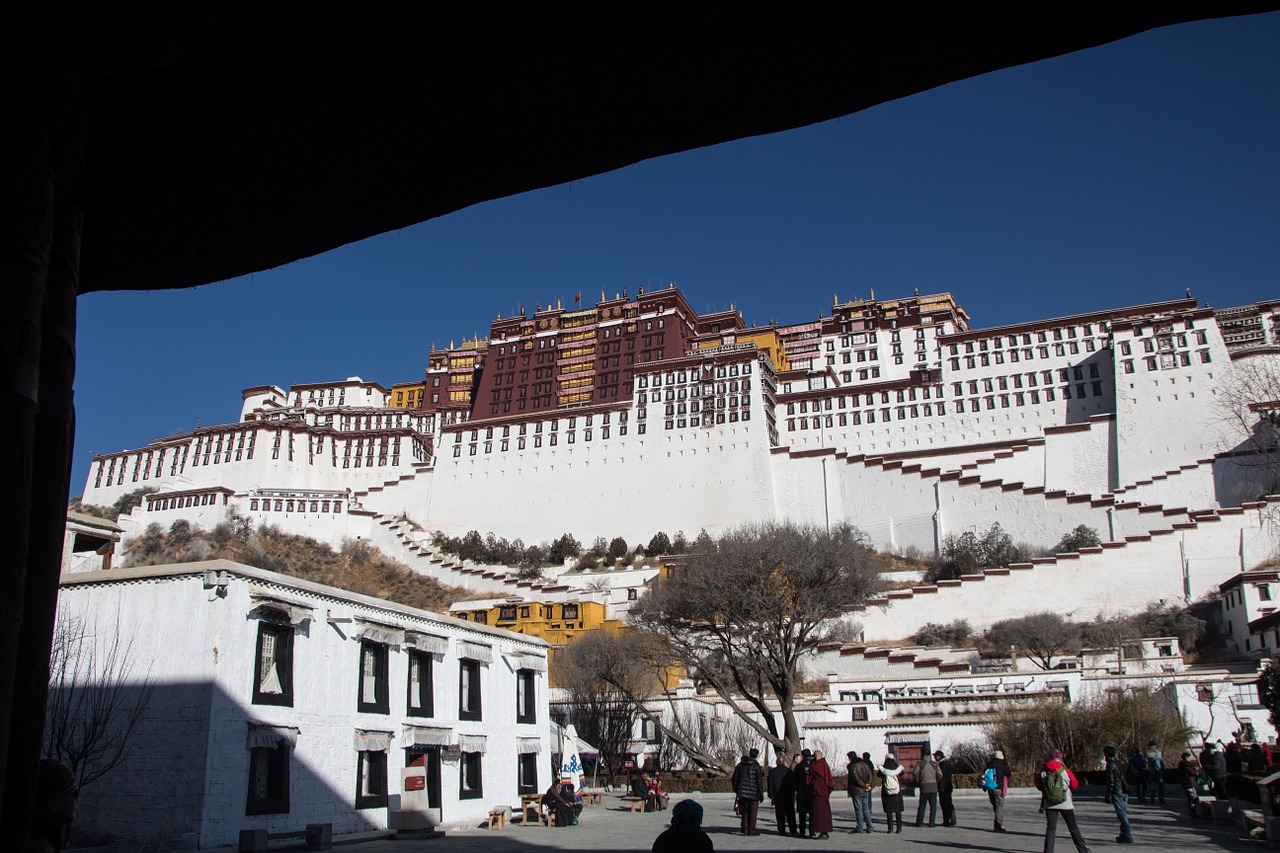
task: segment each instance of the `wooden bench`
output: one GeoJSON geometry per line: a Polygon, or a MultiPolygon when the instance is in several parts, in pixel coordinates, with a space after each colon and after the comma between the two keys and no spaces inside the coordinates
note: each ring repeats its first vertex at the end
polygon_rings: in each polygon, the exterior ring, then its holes
{"type": "Polygon", "coordinates": [[[523,826],[541,825],[550,826],[550,814],[544,815],[541,803],[542,795],[521,795],[521,820],[523,826]]]}
{"type": "Polygon", "coordinates": [[[499,829],[505,828],[508,809],[507,807],[495,807],[488,813],[488,830],[499,829]]]}
{"type": "Polygon", "coordinates": [[[639,797],[625,797],[630,806],[630,812],[635,813],[644,811],[645,803],[645,798],[639,797]]]}
{"type": "Polygon", "coordinates": [[[584,805],[598,805],[602,804],[603,791],[588,791],[584,790],[582,793],[582,800],[584,805]]]}
{"type": "Polygon", "coordinates": [[[332,825],[328,823],[312,823],[302,830],[286,832],[269,832],[264,829],[240,830],[239,849],[242,853],[257,853],[271,849],[268,842],[296,839],[301,840],[306,850],[326,850],[332,848],[332,825]]]}

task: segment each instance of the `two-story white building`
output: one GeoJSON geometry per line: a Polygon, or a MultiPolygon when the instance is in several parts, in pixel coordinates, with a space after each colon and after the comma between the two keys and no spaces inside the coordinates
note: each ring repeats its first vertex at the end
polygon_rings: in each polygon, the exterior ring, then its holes
{"type": "Polygon", "coordinates": [[[140,841],[181,840],[202,848],[236,844],[240,829],[298,830],[310,823],[331,823],[334,835],[391,828],[477,825],[493,807],[518,805],[520,794],[541,791],[550,782],[550,755],[545,643],[537,639],[226,561],[63,574],[58,619],[82,627],[81,684],[122,683],[132,698],[148,687],[152,693],[120,764],[81,793],[79,825],[92,833],[140,841]],[[115,667],[102,667],[111,649],[126,650],[115,667]]]}

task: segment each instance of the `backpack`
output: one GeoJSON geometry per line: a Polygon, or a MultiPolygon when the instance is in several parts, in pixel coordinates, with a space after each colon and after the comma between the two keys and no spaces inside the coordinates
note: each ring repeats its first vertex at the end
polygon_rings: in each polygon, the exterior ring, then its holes
{"type": "Polygon", "coordinates": [[[1067,799],[1068,780],[1064,766],[1056,771],[1047,771],[1044,788],[1045,797],[1047,802],[1050,806],[1063,804],[1067,799]]]}
{"type": "Polygon", "coordinates": [[[985,770],[981,783],[982,790],[989,792],[993,792],[999,789],[999,785],[998,776],[996,768],[990,767],[985,770]]]}
{"type": "Polygon", "coordinates": [[[1132,763],[1126,763],[1126,768],[1124,776],[1126,784],[1131,785],[1138,785],[1140,782],[1140,777],[1137,769],[1132,763]]]}
{"type": "Polygon", "coordinates": [[[897,774],[887,774],[884,776],[883,789],[884,793],[892,795],[900,793],[901,789],[899,778],[897,774]]]}

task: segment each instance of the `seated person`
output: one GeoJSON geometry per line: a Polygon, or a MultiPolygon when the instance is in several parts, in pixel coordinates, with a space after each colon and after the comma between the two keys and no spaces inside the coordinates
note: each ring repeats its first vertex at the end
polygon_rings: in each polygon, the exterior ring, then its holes
{"type": "Polygon", "coordinates": [[[654,800],[655,809],[660,811],[665,810],[668,798],[668,796],[662,788],[658,773],[656,771],[649,783],[649,791],[654,800]]]}
{"type": "Polygon", "coordinates": [[[642,773],[633,779],[631,787],[631,796],[644,800],[644,812],[651,812],[655,810],[655,797],[651,788],[650,778],[647,773],[642,773]]]}
{"type": "Polygon", "coordinates": [[[547,808],[552,822],[555,826],[569,826],[575,822],[576,815],[572,803],[572,790],[568,799],[564,796],[562,784],[558,781],[554,781],[543,796],[542,805],[547,808]]]}
{"type": "Polygon", "coordinates": [[[714,849],[711,839],[701,828],[703,809],[695,800],[686,799],[676,804],[672,809],[670,827],[657,837],[651,849],[651,853],[713,853],[714,849]]]}

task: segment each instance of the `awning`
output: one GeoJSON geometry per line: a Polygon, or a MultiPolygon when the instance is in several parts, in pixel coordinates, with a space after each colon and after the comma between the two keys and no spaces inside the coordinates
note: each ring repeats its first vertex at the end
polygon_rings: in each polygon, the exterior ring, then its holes
{"type": "Polygon", "coordinates": [[[389,750],[393,733],[386,731],[356,729],[354,738],[356,751],[385,752],[389,750]]]}
{"type": "Polygon", "coordinates": [[[447,654],[448,646],[448,640],[442,637],[410,631],[406,633],[406,644],[420,651],[442,656],[447,654]]]}
{"type": "Polygon", "coordinates": [[[542,741],[537,738],[522,737],[517,739],[517,753],[522,755],[529,754],[540,754],[542,751],[542,741]]]}
{"type": "Polygon", "coordinates": [[[250,596],[253,606],[249,613],[249,618],[283,619],[296,626],[313,618],[313,607],[306,603],[292,600],[271,594],[251,591],[250,596]]]}
{"type": "Polygon", "coordinates": [[[535,655],[527,654],[521,656],[518,660],[518,667],[521,669],[543,672],[547,672],[547,661],[545,657],[535,655]]]}
{"type": "Polygon", "coordinates": [[[488,664],[492,662],[492,650],[490,646],[482,645],[464,641],[458,643],[459,648],[458,653],[459,658],[474,660],[484,664],[488,664]]]}
{"type": "Polygon", "coordinates": [[[248,738],[247,745],[249,749],[261,748],[274,749],[283,743],[291,748],[296,747],[297,738],[301,730],[295,727],[265,725],[250,723],[248,727],[248,738]]]}
{"type": "Polygon", "coordinates": [[[458,742],[461,751],[471,753],[484,753],[486,749],[486,736],[482,735],[459,735],[458,742]]]}
{"type": "Polygon", "coordinates": [[[404,749],[422,749],[445,746],[453,742],[453,732],[451,728],[405,725],[403,732],[404,749]]]}
{"type": "Polygon", "coordinates": [[[887,732],[885,740],[886,744],[916,743],[929,742],[929,732],[925,731],[904,731],[902,732],[887,732]]]}
{"type": "Polygon", "coordinates": [[[398,647],[404,644],[405,638],[405,631],[402,627],[372,621],[362,617],[357,616],[354,621],[361,626],[356,638],[390,646],[398,647]]]}

